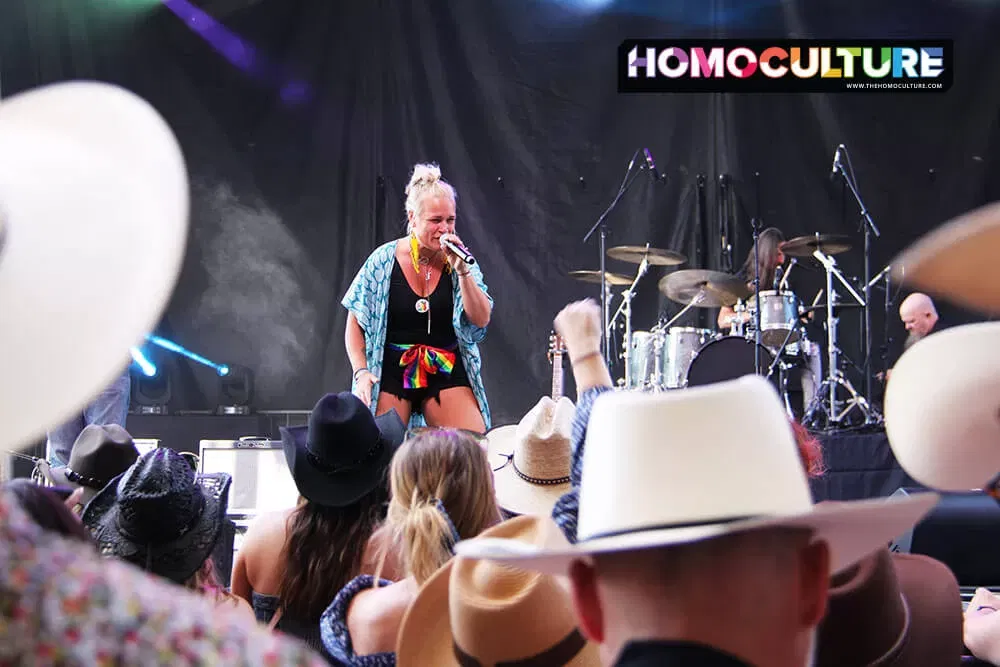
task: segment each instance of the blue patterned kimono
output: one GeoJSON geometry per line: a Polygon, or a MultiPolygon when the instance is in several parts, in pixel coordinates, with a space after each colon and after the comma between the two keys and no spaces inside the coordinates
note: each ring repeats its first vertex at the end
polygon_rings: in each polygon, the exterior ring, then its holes
{"type": "MultiPolygon", "coordinates": [[[[344,307],[354,314],[365,335],[366,366],[377,377],[381,377],[384,347],[387,333],[388,302],[391,276],[395,258],[396,243],[395,239],[379,247],[369,256],[355,277],[341,302],[344,307]]],[[[486,336],[486,329],[474,325],[466,318],[459,282],[452,278],[454,310],[452,319],[463,363],[487,429],[491,428],[491,418],[481,375],[482,363],[478,343],[486,336]]],[[[478,264],[473,264],[468,267],[479,288],[486,294],[492,306],[493,300],[489,294],[478,264]]],[[[375,383],[371,399],[371,411],[375,413],[381,383],[375,383]]],[[[421,414],[412,414],[409,426],[413,428],[427,424],[421,414]]],[[[352,391],[357,383],[352,382],[352,391]]]]}

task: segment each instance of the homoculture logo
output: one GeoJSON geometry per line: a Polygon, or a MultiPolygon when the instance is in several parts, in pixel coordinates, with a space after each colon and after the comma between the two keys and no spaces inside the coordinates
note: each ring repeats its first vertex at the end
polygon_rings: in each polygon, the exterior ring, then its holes
{"type": "Polygon", "coordinates": [[[951,40],[840,40],[625,40],[618,50],[618,87],[621,92],[943,92],[951,87],[953,76],[953,44],[951,40]]]}

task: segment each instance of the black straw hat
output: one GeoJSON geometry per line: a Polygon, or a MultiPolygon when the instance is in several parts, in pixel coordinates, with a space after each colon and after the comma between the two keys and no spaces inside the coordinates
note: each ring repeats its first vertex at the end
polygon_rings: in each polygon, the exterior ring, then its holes
{"type": "Polygon", "coordinates": [[[182,454],[166,448],[157,448],[141,457],[130,469],[111,482],[87,504],[81,520],[91,531],[102,553],[115,556],[179,584],[185,583],[210,556],[219,538],[226,514],[231,477],[227,474],[197,475],[182,454]]]}
{"type": "Polygon", "coordinates": [[[351,505],[385,482],[385,472],[393,455],[405,437],[405,426],[394,409],[375,418],[360,399],[349,392],[327,394],[314,407],[307,427],[280,428],[287,464],[299,491],[308,500],[322,506],[339,507],[351,505]]]}

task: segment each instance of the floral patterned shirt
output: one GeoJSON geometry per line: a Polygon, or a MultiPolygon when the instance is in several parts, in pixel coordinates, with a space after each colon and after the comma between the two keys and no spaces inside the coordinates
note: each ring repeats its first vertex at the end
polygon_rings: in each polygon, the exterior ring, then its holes
{"type": "Polygon", "coordinates": [[[45,665],[215,665],[326,665],[325,661],[294,640],[269,631],[247,615],[219,608],[209,599],[146,574],[127,563],[102,559],[97,551],[46,532],[31,521],[11,494],[0,491],[0,665],[26,664],[45,665]]]}

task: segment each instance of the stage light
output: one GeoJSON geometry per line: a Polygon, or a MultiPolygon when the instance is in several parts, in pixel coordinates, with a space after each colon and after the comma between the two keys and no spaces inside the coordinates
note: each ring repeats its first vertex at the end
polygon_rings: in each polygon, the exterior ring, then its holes
{"type": "Polygon", "coordinates": [[[251,413],[251,408],[254,392],[254,380],[252,370],[235,364],[230,366],[222,366],[226,372],[219,372],[219,396],[217,413],[221,415],[246,415],[251,413]]]}
{"type": "Polygon", "coordinates": [[[185,348],[177,343],[155,335],[150,335],[146,337],[148,341],[162,348],[179,354],[200,364],[213,368],[220,376],[228,373],[228,367],[214,362],[185,348]]]}
{"type": "Polygon", "coordinates": [[[160,368],[158,373],[150,376],[143,371],[131,372],[131,389],[132,399],[137,407],[136,412],[140,414],[153,415],[164,415],[169,414],[169,403],[172,397],[172,389],[169,375],[165,368],[160,368]]]}
{"type": "Polygon", "coordinates": [[[130,352],[133,360],[146,377],[154,377],[157,373],[157,367],[145,356],[141,350],[135,347],[131,347],[130,352]]]}

